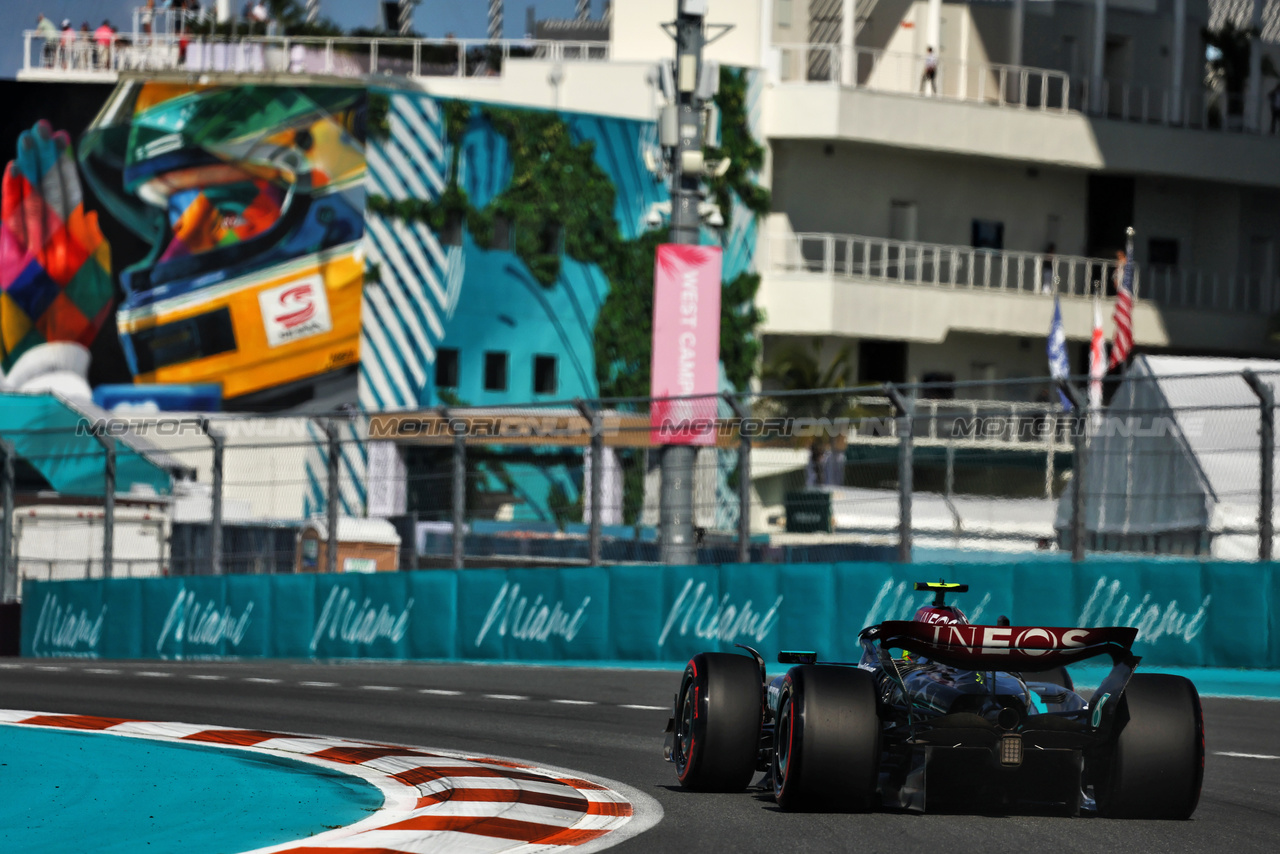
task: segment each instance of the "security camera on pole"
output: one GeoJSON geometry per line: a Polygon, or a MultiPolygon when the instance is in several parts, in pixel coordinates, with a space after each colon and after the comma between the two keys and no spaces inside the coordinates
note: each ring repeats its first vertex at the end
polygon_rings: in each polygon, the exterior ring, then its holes
{"type": "MultiPolygon", "coordinates": [[[[697,446],[714,446],[715,431],[704,426],[717,415],[721,262],[719,246],[699,246],[703,217],[714,213],[722,224],[724,219],[705,202],[702,181],[709,170],[703,154],[705,112],[718,84],[718,66],[703,61],[702,49],[714,39],[706,39],[708,0],[677,0],[677,21],[664,27],[677,43],[674,73],[664,81],[669,101],[659,122],[661,141],[670,158],[670,243],[658,247],[656,258],[651,386],[651,440],[661,446],[660,559],[666,564],[690,564],[697,561],[693,500],[697,446]]],[[[719,30],[717,37],[729,29],[712,24],[719,30]]]]}

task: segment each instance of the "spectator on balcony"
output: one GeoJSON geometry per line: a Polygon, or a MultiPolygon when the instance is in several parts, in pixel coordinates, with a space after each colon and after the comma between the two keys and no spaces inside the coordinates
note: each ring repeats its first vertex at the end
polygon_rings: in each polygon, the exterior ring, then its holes
{"type": "Polygon", "coordinates": [[[76,33],[69,19],[64,19],[61,26],[59,41],[60,60],[59,65],[64,68],[68,67],[73,52],[76,39],[76,33]]]}
{"type": "Polygon", "coordinates": [[[104,19],[102,25],[93,33],[93,40],[96,46],[97,62],[99,68],[110,68],[110,55],[115,36],[115,31],[108,20],[104,19]]]}
{"type": "Polygon", "coordinates": [[[923,94],[926,83],[930,87],[932,94],[936,96],[937,92],[936,79],[938,63],[937,55],[934,53],[933,49],[930,45],[926,50],[926,55],[924,61],[924,70],[921,81],[920,90],[923,94]]]}
{"type": "Polygon", "coordinates": [[[152,28],[155,11],[155,0],[147,0],[146,6],[140,11],[139,18],[143,35],[149,35],[152,33],[152,28]]]}
{"type": "Polygon", "coordinates": [[[1054,266],[1055,243],[1049,243],[1045,251],[1045,256],[1042,262],[1042,270],[1041,275],[1042,279],[1041,286],[1042,293],[1051,294],[1055,292],[1056,288],[1056,278],[1054,266]]]}
{"type": "Polygon", "coordinates": [[[38,14],[35,36],[42,40],[41,53],[42,58],[41,65],[45,67],[52,67],[58,43],[58,29],[42,14],[38,14]]]}
{"type": "Polygon", "coordinates": [[[91,63],[91,54],[93,49],[94,35],[87,21],[82,21],[81,27],[74,35],[74,51],[73,64],[77,67],[88,67],[91,63]]]}

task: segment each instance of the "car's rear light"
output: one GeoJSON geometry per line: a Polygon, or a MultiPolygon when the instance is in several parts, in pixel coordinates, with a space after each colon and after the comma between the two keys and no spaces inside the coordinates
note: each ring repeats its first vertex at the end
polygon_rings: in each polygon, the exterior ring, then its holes
{"type": "Polygon", "coordinates": [[[1023,746],[1021,734],[1007,733],[1000,738],[1000,765],[1007,767],[1015,767],[1021,765],[1023,758],[1023,746]]]}

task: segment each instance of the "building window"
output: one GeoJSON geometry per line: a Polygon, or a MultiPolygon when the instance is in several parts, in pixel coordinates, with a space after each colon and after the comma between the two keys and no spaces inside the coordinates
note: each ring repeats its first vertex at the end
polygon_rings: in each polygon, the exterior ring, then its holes
{"type": "Polygon", "coordinates": [[[504,352],[487,351],[485,355],[484,372],[484,390],[489,391],[506,391],[508,386],[507,376],[508,366],[508,354],[504,352]]]}
{"type": "Polygon", "coordinates": [[[1148,261],[1152,266],[1169,267],[1174,267],[1178,266],[1179,244],[1178,239],[1162,238],[1150,238],[1148,242],[1148,261]]]}
{"type": "Polygon", "coordinates": [[[493,234],[491,248],[495,250],[511,251],[515,249],[513,224],[511,220],[503,216],[495,216],[493,222],[493,234]]]}
{"type": "Polygon", "coordinates": [[[986,220],[973,219],[971,234],[972,238],[971,245],[975,248],[982,249],[1003,250],[1003,242],[1004,226],[1003,222],[986,220]]]}
{"type": "Polygon", "coordinates": [[[789,29],[792,24],[792,0],[777,0],[775,8],[777,19],[777,24],[779,28],[789,29]]]}
{"type": "Polygon", "coordinates": [[[457,388],[459,384],[459,351],[454,348],[440,348],[437,352],[435,367],[435,387],[440,388],[457,388]]]}
{"type": "Polygon", "coordinates": [[[447,246],[462,246],[462,241],[463,219],[460,213],[449,213],[446,218],[445,222],[439,233],[439,239],[442,245],[447,246]]]}
{"type": "Polygon", "coordinates": [[[535,394],[555,394],[558,388],[557,375],[557,358],[553,355],[536,355],[534,360],[533,389],[535,394]]]}

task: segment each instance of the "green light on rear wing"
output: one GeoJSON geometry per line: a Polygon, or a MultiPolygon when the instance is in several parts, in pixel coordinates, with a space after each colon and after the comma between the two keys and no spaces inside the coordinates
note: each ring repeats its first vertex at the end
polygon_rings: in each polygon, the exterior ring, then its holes
{"type": "Polygon", "coordinates": [[[914,582],[914,591],[940,591],[960,593],[968,592],[969,588],[967,584],[943,582],[914,582]]]}

